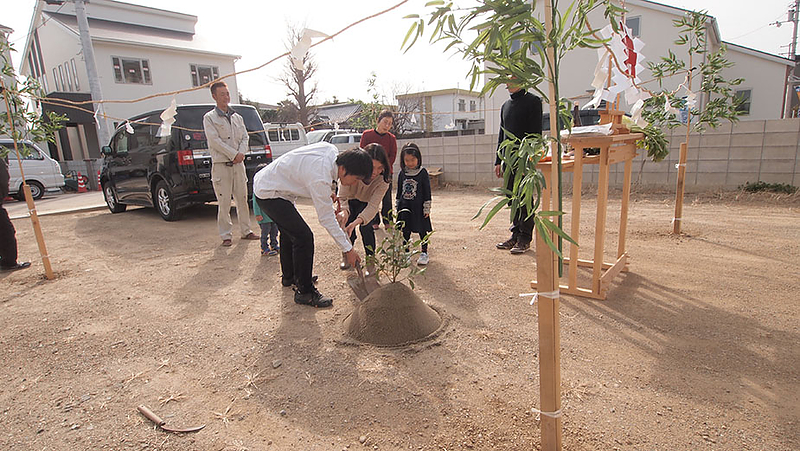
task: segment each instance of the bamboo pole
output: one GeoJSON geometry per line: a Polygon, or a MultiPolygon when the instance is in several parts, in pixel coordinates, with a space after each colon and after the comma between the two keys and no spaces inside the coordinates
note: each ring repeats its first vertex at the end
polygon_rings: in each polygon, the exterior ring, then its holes
{"type": "Polygon", "coordinates": [[[22,187],[23,191],[30,214],[31,220],[45,271],[46,278],[50,280],[54,279],[54,274],[51,266],[39,220],[29,186],[26,181],[21,156],[18,148],[14,122],[11,114],[10,103],[8,98],[9,92],[1,76],[0,79],[0,85],[2,88],[3,96],[6,108],[7,117],[13,139],[16,156],[18,161],[23,182],[22,187]]]}
{"type": "MultiPolygon", "coordinates": [[[[550,296],[542,295],[538,296],[538,323],[540,375],[541,451],[560,451],[562,447],[561,394],[560,359],[560,335],[559,298],[551,293],[559,291],[557,272],[558,263],[557,256],[547,245],[538,232],[534,231],[536,235],[537,270],[537,291],[541,293],[550,293],[550,296]]],[[[542,194],[542,209],[549,210],[551,205],[558,205],[559,193],[558,186],[553,184],[558,180],[558,166],[555,162],[560,150],[552,140],[550,144],[552,162],[550,174],[546,174],[547,187],[542,194]]],[[[546,50],[551,76],[549,83],[550,133],[558,133],[557,118],[557,100],[554,79],[557,75],[553,66],[555,56],[553,47],[548,45],[546,50]]],[[[546,32],[549,36],[552,29],[552,0],[545,0],[545,20],[546,32]]],[[[556,241],[556,234],[548,232],[553,243],[556,241]]]]}
{"type": "MultiPolygon", "coordinates": [[[[673,221],[673,234],[681,234],[682,213],[685,187],[685,182],[686,164],[687,158],[691,124],[691,109],[687,104],[687,118],[685,142],[680,144],[676,197],[675,209],[673,221]]],[[[687,90],[691,92],[692,82],[692,71],[690,70],[687,75],[687,90]]],[[[693,68],[692,53],[689,53],[689,63],[688,67],[693,68]]]]}

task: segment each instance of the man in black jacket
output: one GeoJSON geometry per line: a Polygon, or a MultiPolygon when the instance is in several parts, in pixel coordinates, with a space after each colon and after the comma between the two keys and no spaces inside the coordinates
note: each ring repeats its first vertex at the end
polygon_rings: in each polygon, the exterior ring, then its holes
{"type": "MultiPolygon", "coordinates": [[[[505,139],[505,131],[520,139],[530,134],[542,134],[542,103],[539,97],[513,84],[506,85],[511,97],[501,108],[501,117],[498,141],[498,150],[495,165],[495,173],[498,178],[503,178],[503,169],[501,163],[500,146],[505,139]]],[[[496,245],[497,249],[508,250],[513,254],[521,254],[530,249],[534,224],[533,216],[526,219],[528,212],[522,207],[513,219],[511,230],[512,234],[509,239],[496,245]]],[[[514,174],[509,178],[509,185],[513,182],[514,174]]],[[[511,190],[511,185],[506,187],[511,190]]]]}
{"type": "Polygon", "coordinates": [[[5,158],[0,157],[0,270],[5,271],[11,271],[30,267],[30,262],[17,263],[17,244],[15,236],[15,230],[7,212],[3,206],[3,200],[7,197],[9,190],[9,181],[10,177],[5,158]]]}

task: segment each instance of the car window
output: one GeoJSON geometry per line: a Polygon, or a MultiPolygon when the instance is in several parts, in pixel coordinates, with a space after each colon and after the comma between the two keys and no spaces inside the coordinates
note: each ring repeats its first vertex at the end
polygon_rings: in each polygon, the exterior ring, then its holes
{"type": "Polygon", "coordinates": [[[271,129],[267,131],[267,132],[270,142],[275,142],[279,141],[279,134],[277,129],[271,129]]]}
{"type": "MultiPolygon", "coordinates": [[[[44,158],[35,148],[27,144],[23,143],[18,143],[17,147],[23,160],[43,160],[44,158]]],[[[14,143],[5,143],[1,144],[8,150],[8,158],[16,159],[14,147],[14,143]]]]}
{"type": "Polygon", "coordinates": [[[114,151],[119,152],[128,152],[129,149],[128,134],[124,129],[117,133],[114,139],[114,151]]]}
{"type": "Polygon", "coordinates": [[[337,136],[333,136],[330,141],[332,144],[347,143],[348,141],[348,137],[346,136],[341,135],[337,136]]]}

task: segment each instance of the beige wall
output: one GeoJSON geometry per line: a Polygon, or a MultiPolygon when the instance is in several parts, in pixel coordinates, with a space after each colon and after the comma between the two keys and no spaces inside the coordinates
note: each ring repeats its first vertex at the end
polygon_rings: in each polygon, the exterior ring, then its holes
{"type": "Polygon", "coordinates": [[[733,89],[752,89],[750,114],[741,118],[753,120],[760,119],[773,119],[781,117],[781,108],[783,104],[784,88],[783,80],[786,76],[786,65],[753,55],[754,51],[733,46],[728,46],[727,59],[736,65],[724,71],[724,77],[730,80],[737,78],[744,78],[745,82],[733,89]]]}
{"type": "MultiPolygon", "coordinates": [[[[796,186],[800,185],[800,119],[742,121],[733,126],[729,123],[701,134],[691,134],[687,163],[686,189],[690,192],[711,189],[723,189],[732,190],[748,182],[786,183],[796,186]]],[[[489,186],[498,186],[498,179],[494,178],[493,171],[497,134],[437,138],[415,139],[421,150],[425,168],[440,167],[445,171],[441,179],[448,183],[489,186]]],[[[639,155],[634,161],[634,181],[638,176],[641,167],[641,184],[648,187],[671,189],[676,185],[679,144],[685,139],[685,129],[675,129],[669,135],[671,152],[664,161],[656,163],[648,160],[641,166],[645,152],[640,150],[639,155]]],[[[587,165],[584,169],[584,186],[595,186],[598,180],[597,165],[587,165]]],[[[619,164],[611,166],[610,183],[612,187],[620,187],[623,181],[623,165],[619,164]]],[[[571,174],[565,174],[565,183],[571,183],[571,174]]],[[[402,147],[408,140],[398,140],[398,148],[402,147]]],[[[395,173],[399,168],[399,164],[395,164],[395,173]]]]}

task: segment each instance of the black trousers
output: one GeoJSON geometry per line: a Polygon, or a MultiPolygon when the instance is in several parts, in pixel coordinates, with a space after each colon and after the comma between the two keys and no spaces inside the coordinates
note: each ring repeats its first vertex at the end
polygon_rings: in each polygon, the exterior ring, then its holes
{"type": "Polygon", "coordinates": [[[389,215],[393,208],[392,189],[392,184],[390,183],[388,188],[382,200],[382,207],[380,213],[369,224],[380,224],[382,221],[385,226],[388,222],[387,219],[389,215]]]}
{"type": "MultiPolygon", "coordinates": [[[[403,236],[406,243],[407,244],[410,239],[412,232],[409,228],[404,228],[403,231],[403,236]]],[[[428,247],[428,243],[423,243],[421,246],[421,250],[423,253],[427,253],[428,247]]],[[[420,239],[420,240],[424,239],[425,235],[427,235],[427,232],[418,232],[420,239]]]]}
{"type": "Polygon", "coordinates": [[[17,244],[15,236],[15,229],[7,212],[0,203],[0,266],[5,267],[14,267],[17,263],[17,244]]]}
{"type": "MultiPolygon", "coordinates": [[[[533,236],[534,220],[534,216],[525,219],[528,213],[526,208],[522,207],[518,211],[517,215],[513,218],[510,230],[512,234],[512,239],[519,242],[526,243],[531,243],[533,236]]],[[[513,173],[509,179],[509,185],[507,189],[511,190],[513,181],[515,177],[513,173]]]]}
{"type": "Polygon", "coordinates": [[[285,281],[294,281],[300,293],[307,293],[313,290],[312,276],[314,252],[314,237],[310,228],[298,211],[293,203],[287,200],[278,198],[268,199],[255,198],[262,211],[272,219],[278,226],[280,233],[280,257],[282,277],[285,281]]]}
{"type": "MultiPolygon", "coordinates": [[[[359,229],[361,233],[366,255],[373,255],[374,253],[376,242],[372,221],[369,223],[360,225],[359,229]]],[[[365,209],[368,203],[355,199],[348,200],[350,215],[347,221],[348,224],[357,218],[360,213],[365,209]]],[[[354,244],[357,239],[355,228],[350,236],[350,241],[354,244]]]]}

